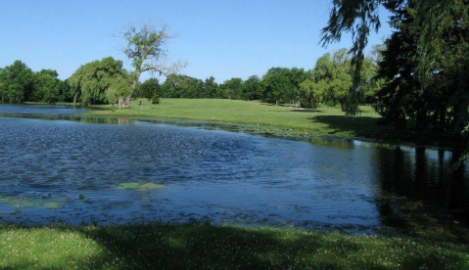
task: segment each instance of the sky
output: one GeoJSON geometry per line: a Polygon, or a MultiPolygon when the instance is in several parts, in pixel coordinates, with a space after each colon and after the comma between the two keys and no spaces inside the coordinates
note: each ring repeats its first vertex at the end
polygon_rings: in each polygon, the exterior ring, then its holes
{"type": "MultiPolygon", "coordinates": [[[[179,36],[167,43],[166,48],[170,62],[178,60],[186,61],[188,65],[181,73],[201,79],[214,76],[219,83],[236,76],[245,79],[252,75],[262,76],[270,67],[297,67],[307,69],[313,69],[317,59],[326,53],[351,46],[351,35],[343,35],[342,40],[325,48],[320,45],[321,30],[327,23],[331,5],[331,0],[174,0],[170,1],[156,0],[69,0],[65,1],[61,0],[0,0],[0,67],[10,65],[16,60],[20,60],[27,64],[34,72],[44,68],[57,70],[61,79],[67,79],[82,65],[95,60],[110,56],[123,61],[125,68],[131,69],[131,62],[121,51],[125,43],[115,35],[130,23],[138,24],[144,22],[156,25],[167,24],[172,32],[179,36]]],[[[392,34],[387,22],[389,16],[384,9],[380,11],[382,26],[378,33],[372,33],[369,39],[369,46],[382,43],[383,38],[392,34]]],[[[142,79],[148,78],[152,74],[145,74],[142,79]]]]}

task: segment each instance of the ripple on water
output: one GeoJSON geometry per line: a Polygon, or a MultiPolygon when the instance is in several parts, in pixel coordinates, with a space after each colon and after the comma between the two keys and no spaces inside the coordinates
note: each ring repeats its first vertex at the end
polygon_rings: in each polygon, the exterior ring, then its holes
{"type": "Polygon", "coordinates": [[[0,215],[4,221],[49,223],[51,219],[76,224],[83,222],[124,223],[140,220],[185,221],[189,218],[209,219],[216,224],[240,224],[313,227],[320,228],[377,228],[386,224],[390,213],[394,215],[400,209],[389,194],[411,200],[445,202],[452,207],[445,210],[469,211],[467,179],[467,168],[452,173],[448,170],[452,155],[435,155],[436,150],[428,150],[422,157],[411,148],[379,148],[358,146],[345,148],[337,148],[300,142],[251,136],[243,134],[136,122],[131,126],[85,124],[76,122],[52,121],[0,117],[0,199],[0,215]],[[118,188],[126,183],[138,183],[136,188],[118,188]],[[138,188],[144,185],[164,185],[165,188],[138,188]],[[18,198],[28,202],[21,205],[18,198]]]}

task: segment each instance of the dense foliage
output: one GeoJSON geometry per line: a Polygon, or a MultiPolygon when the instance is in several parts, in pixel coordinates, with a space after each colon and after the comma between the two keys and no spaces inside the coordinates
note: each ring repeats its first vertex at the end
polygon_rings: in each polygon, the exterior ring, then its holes
{"type": "MultiPolygon", "coordinates": [[[[415,120],[417,128],[421,130],[451,132],[457,138],[468,131],[469,127],[469,5],[469,0],[335,0],[328,25],[323,30],[323,41],[327,43],[341,39],[342,31],[350,31],[354,34],[353,59],[356,64],[354,74],[359,74],[363,61],[363,51],[366,45],[369,31],[380,28],[379,9],[382,5],[392,13],[391,25],[396,30],[385,43],[380,64],[379,76],[385,80],[385,85],[377,95],[375,107],[387,120],[401,126],[409,120],[415,120]]],[[[466,152],[469,157],[469,143],[466,152]]]]}
{"type": "MultiPolygon", "coordinates": [[[[218,84],[213,76],[203,80],[185,75],[173,73],[167,75],[161,86],[157,78],[151,78],[142,83],[138,83],[132,91],[135,75],[123,68],[123,62],[109,57],[82,65],[74,73],[66,82],[59,80],[57,72],[52,70],[44,70],[34,73],[22,63],[17,61],[13,65],[0,70],[0,97],[2,102],[18,102],[29,101],[46,102],[69,101],[79,102],[85,104],[118,104],[120,98],[131,95],[135,98],[141,97],[150,100],[157,97],[174,98],[210,98],[244,100],[260,100],[278,105],[288,103],[310,108],[317,106],[319,102],[324,102],[333,106],[337,104],[345,104],[346,94],[351,86],[351,72],[350,55],[343,49],[333,54],[326,54],[318,60],[315,68],[308,71],[298,68],[275,67],[270,69],[261,78],[256,75],[251,76],[246,80],[239,78],[232,78],[218,84]]],[[[371,78],[375,75],[376,68],[373,64],[373,69],[369,69],[371,78]]],[[[365,98],[360,101],[365,102],[365,98]]]]}
{"type": "Polygon", "coordinates": [[[203,82],[200,80],[189,76],[176,74],[171,74],[167,76],[167,77],[161,88],[162,88],[163,96],[169,98],[198,98],[202,97],[203,87],[203,82]]]}
{"type": "Polygon", "coordinates": [[[161,87],[157,78],[150,78],[143,83],[138,86],[138,96],[148,99],[150,101],[155,95],[159,95],[161,91],[161,87]]]}
{"type": "Polygon", "coordinates": [[[82,66],[68,79],[71,89],[71,93],[74,101],[80,101],[86,104],[90,103],[95,104],[101,104],[107,102],[115,103],[116,98],[130,93],[130,85],[131,77],[127,71],[123,67],[122,61],[114,60],[111,56],[100,60],[93,61],[82,66]]]}
{"type": "Polygon", "coordinates": [[[380,64],[379,75],[387,81],[377,96],[376,109],[389,121],[399,125],[404,124],[407,119],[415,119],[417,129],[424,130],[431,128],[444,131],[455,130],[460,133],[468,119],[468,109],[469,99],[467,91],[460,85],[467,83],[466,74],[459,74],[467,68],[467,52],[469,48],[469,43],[463,41],[469,39],[469,32],[467,28],[463,29],[455,21],[459,20],[460,14],[455,10],[445,23],[453,25],[445,30],[445,39],[436,40],[440,47],[438,55],[434,56],[430,69],[430,73],[426,74],[421,70],[417,56],[421,49],[418,43],[423,26],[417,23],[414,13],[416,4],[412,1],[389,7],[393,14],[390,24],[398,30],[386,41],[380,64]]]}
{"type": "Polygon", "coordinates": [[[68,86],[65,82],[58,79],[58,74],[55,70],[45,69],[35,73],[27,65],[20,61],[15,61],[13,64],[4,68],[0,68],[0,102],[9,103],[17,103],[29,101],[53,103],[68,100],[69,96],[69,90],[68,86]]]}

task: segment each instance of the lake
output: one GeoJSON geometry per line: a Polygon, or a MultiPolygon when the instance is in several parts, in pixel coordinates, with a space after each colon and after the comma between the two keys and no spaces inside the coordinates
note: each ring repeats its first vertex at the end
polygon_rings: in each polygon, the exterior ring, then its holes
{"type": "Polygon", "coordinates": [[[104,224],[158,221],[167,222],[186,222],[193,219],[231,225],[297,227],[371,233],[388,228],[404,229],[424,217],[441,224],[467,224],[469,215],[469,166],[462,166],[456,170],[451,170],[451,164],[458,158],[458,154],[445,149],[417,147],[395,144],[372,143],[354,140],[318,140],[314,143],[303,141],[261,137],[238,132],[225,131],[223,125],[206,124],[210,129],[201,128],[201,123],[179,122],[153,122],[79,117],[74,115],[85,110],[64,106],[0,105],[0,184],[0,223],[45,224],[60,222],[71,224],[91,223],[104,224]]]}

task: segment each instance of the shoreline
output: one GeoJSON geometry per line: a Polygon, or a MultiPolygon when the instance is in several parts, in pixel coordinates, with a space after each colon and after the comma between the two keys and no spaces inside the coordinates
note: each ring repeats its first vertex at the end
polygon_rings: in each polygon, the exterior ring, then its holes
{"type": "MultiPolygon", "coordinates": [[[[318,140],[331,141],[348,141],[355,140],[368,143],[399,145],[410,147],[422,147],[432,149],[449,150],[459,152],[466,148],[466,142],[462,140],[454,140],[446,134],[434,134],[429,136],[428,132],[417,132],[409,128],[405,130],[396,130],[391,126],[373,125],[368,130],[355,132],[337,127],[333,129],[317,127],[312,123],[308,126],[303,123],[301,127],[295,124],[275,123],[266,124],[261,119],[253,118],[243,119],[239,117],[234,120],[223,116],[214,119],[203,114],[200,108],[165,116],[159,105],[141,110],[135,108],[138,100],[133,100],[133,108],[124,110],[112,110],[110,105],[94,105],[90,107],[84,107],[79,104],[66,103],[54,104],[58,106],[71,106],[83,109],[90,108],[86,112],[75,114],[66,115],[61,119],[76,121],[80,118],[91,118],[107,119],[118,118],[135,121],[153,122],[208,129],[220,129],[232,132],[240,132],[252,135],[273,138],[314,142],[318,140]]],[[[195,100],[183,100],[196,103],[203,101],[210,103],[255,103],[251,101],[213,100],[195,100]]],[[[342,121],[352,125],[364,116],[347,117],[340,115],[342,121]]],[[[288,110],[309,112],[311,110],[277,106],[269,106],[288,112],[288,110]]],[[[60,119],[60,116],[26,115],[27,118],[60,119]]],[[[26,117],[18,113],[17,115],[0,114],[0,117],[26,117]]],[[[38,103],[26,103],[26,105],[40,105],[55,106],[50,104],[38,103]]],[[[178,98],[168,101],[178,103],[178,98]]],[[[322,117],[327,114],[318,114],[322,117]]],[[[253,116],[254,112],[247,116],[253,116]]]]}
{"type": "Polygon", "coordinates": [[[466,146],[463,142],[457,143],[445,144],[433,143],[429,142],[423,143],[408,141],[404,141],[382,138],[364,137],[360,137],[314,132],[308,133],[308,131],[288,128],[283,126],[275,126],[255,125],[247,123],[240,123],[220,121],[204,120],[195,120],[188,118],[157,118],[119,115],[113,116],[104,116],[99,114],[87,113],[75,115],[78,116],[82,115],[86,117],[98,117],[103,119],[108,118],[119,118],[133,121],[172,125],[183,127],[201,128],[207,130],[221,130],[229,132],[236,132],[243,133],[254,136],[259,136],[267,138],[271,138],[300,141],[315,143],[318,139],[331,142],[344,141],[350,142],[357,141],[374,144],[389,145],[397,145],[416,148],[420,147],[437,150],[447,150],[454,151],[454,148],[466,146]]]}

